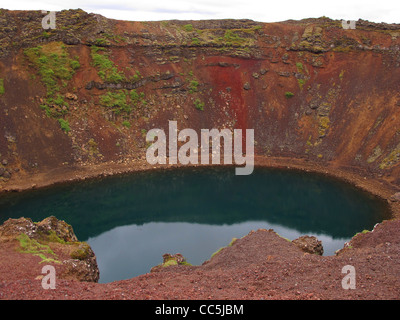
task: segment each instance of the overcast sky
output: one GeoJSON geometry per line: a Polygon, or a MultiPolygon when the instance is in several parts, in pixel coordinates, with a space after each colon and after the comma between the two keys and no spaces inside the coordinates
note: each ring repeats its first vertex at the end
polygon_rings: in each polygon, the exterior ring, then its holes
{"type": "Polygon", "coordinates": [[[328,1],[304,0],[276,0],[272,1],[264,0],[148,0],[141,1],[135,0],[128,1],[116,0],[67,0],[63,1],[57,0],[19,0],[9,1],[1,0],[0,8],[19,10],[40,10],[59,11],[65,9],[75,9],[80,8],[88,12],[97,13],[109,18],[125,20],[140,21],[169,20],[173,19],[186,20],[217,19],[233,18],[238,19],[246,18],[262,22],[270,22],[326,16],[335,19],[358,20],[359,18],[375,22],[400,23],[400,0],[387,1],[367,0],[332,0],[328,1]]]}

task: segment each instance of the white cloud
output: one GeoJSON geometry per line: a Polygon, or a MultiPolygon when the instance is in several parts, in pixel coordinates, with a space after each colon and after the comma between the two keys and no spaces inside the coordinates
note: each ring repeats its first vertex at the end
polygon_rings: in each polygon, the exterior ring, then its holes
{"type": "Polygon", "coordinates": [[[291,0],[281,1],[250,0],[245,1],[241,0],[194,0],[190,1],[180,0],[158,1],[153,0],[128,2],[120,0],[84,0],[80,1],[74,0],[67,1],[43,0],[34,1],[24,0],[20,0],[3,4],[4,8],[18,10],[58,10],[80,8],[88,12],[98,13],[110,18],[136,21],[177,19],[182,20],[217,19],[231,18],[236,19],[250,19],[263,22],[273,22],[291,19],[299,19],[326,16],[335,19],[358,20],[359,18],[376,22],[400,23],[400,1],[381,2],[369,0],[357,0],[353,1],[339,0],[328,2],[318,0],[302,1],[291,0]]]}

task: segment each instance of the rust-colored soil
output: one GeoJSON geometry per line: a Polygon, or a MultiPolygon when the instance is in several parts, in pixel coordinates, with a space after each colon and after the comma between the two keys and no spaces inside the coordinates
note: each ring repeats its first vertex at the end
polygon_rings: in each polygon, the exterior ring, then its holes
{"type": "MultiPolygon", "coordinates": [[[[1,299],[307,299],[398,299],[400,295],[400,272],[398,266],[400,262],[399,221],[390,221],[377,226],[373,232],[357,236],[352,249],[346,249],[338,256],[323,257],[303,252],[294,245],[271,231],[260,230],[236,241],[233,245],[222,250],[208,262],[200,266],[170,266],[160,272],[150,273],[131,279],[104,284],[88,283],[58,279],[54,290],[41,288],[41,280],[35,280],[33,271],[20,272],[18,280],[9,279],[8,273],[1,273],[0,294],[1,299]],[[341,272],[345,265],[354,265],[356,273],[356,288],[345,290],[342,286],[342,280],[346,274],[341,272]]],[[[0,252],[1,260],[10,261],[8,255],[12,249],[2,248],[0,252]]],[[[11,263],[21,261],[21,257],[11,263]]]]}

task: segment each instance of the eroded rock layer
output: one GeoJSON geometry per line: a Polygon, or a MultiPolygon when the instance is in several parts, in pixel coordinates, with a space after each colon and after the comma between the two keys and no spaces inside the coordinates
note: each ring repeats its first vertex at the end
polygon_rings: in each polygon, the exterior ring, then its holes
{"type": "Polygon", "coordinates": [[[275,23],[261,23],[245,20],[134,22],[112,20],[80,10],[56,12],[56,29],[42,29],[43,15],[40,11],[15,11],[1,10],[0,15],[0,161],[0,181],[3,185],[11,179],[59,168],[94,163],[119,162],[142,157],[146,149],[145,133],[154,127],[168,131],[168,120],[177,120],[178,129],[191,128],[199,131],[204,128],[254,129],[257,155],[303,159],[335,167],[349,168],[398,184],[400,155],[399,114],[400,26],[357,20],[356,29],[343,29],[341,21],[325,18],[275,23]]]}

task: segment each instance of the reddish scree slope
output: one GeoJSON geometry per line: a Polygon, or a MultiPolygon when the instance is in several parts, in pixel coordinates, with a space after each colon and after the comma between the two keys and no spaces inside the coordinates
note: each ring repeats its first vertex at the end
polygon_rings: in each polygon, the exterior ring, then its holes
{"type": "Polygon", "coordinates": [[[260,155],[306,159],[334,166],[354,167],[397,184],[399,177],[400,122],[398,111],[400,106],[399,85],[399,29],[397,25],[381,25],[358,21],[356,30],[344,30],[339,21],[316,19],[267,24],[244,20],[144,22],[111,21],[79,10],[63,11],[57,15],[57,30],[42,31],[40,22],[43,16],[38,12],[16,12],[3,10],[1,15],[3,46],[0,61],[0,77],[3,81],[4,93],[0,95],[2,114],[0,120],[0,155],[8,161],[8,167],[15,178],[24,173],[45,172],[49,169],[86,163],[97,163],[133,158],[146,150],[145,132],[153,127],[167,129],[169,120],[177,120],[179,130],[188,127],[197,130],[204,128],[247,128],[255,130],[256,153],[260,155]],[[47,54],[64,52],[72,59],[77,56],[81,66],[66,80],[55,79],[58,83],[58,90],[53,96],[73,93],[76,100],[64,99],[70,109],[62,116],[69,124],[70,130],[68,134],[62,131],[57,120],[60,116],[48,117],[39,106],[46,103],[47,94],[40,68],[24,54],[24,50],[40,45],[47,54]],[[101,97],[108,93],[120,93],[124,87],[127,98],[133,89],[144,94],[145,103],[137,103],[130,114],[115,114],[101,102],[101,97]],[[121,81],[108,82],[99,77],[100,68],[95,66],[90,52],[94,45],[102,46],[103,51],[125,79],[121,81]],[[196,98],[204,104],[204,111],[197,110],[194,105],[196,98]],[[121,123],[126,120],[131,123],[130,129],[121,123]],[[284,95],[288,92],[294,93],[290,99],[284,95]],[[137,71],[141,76],[132,80],[137,71]],[[87,86],[94,80],[96,85],[87,86]]]}

